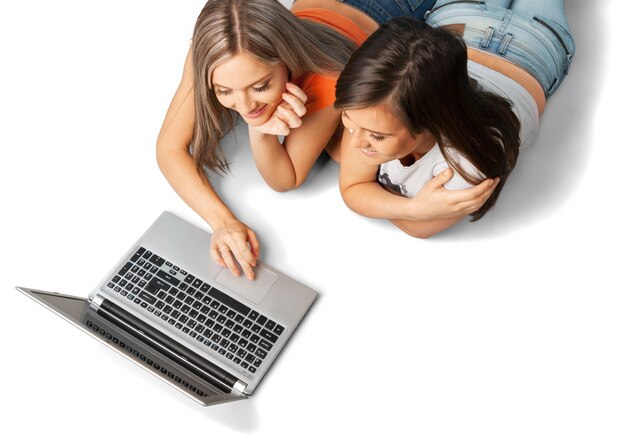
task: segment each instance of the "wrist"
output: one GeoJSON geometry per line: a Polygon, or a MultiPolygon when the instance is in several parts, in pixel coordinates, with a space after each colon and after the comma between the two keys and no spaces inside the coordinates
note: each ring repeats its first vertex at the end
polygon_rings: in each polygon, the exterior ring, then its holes
{"type": "Polygon", "coordinates": [[[254,141],[256,142],[261,141],[271,136],[271,135],[256,129],[255,127],[248,125],[249,131],[249,138],[251,142],[254,141]]]}
{"type": "Polygon", "coordinates": [[[233,221],[237,221],[236,217],[227,209],[221,211],[213,211],[203,217],[203,218],[211,228],[214,232],[223,229],[227,228],[227,224],[233,221]]]}

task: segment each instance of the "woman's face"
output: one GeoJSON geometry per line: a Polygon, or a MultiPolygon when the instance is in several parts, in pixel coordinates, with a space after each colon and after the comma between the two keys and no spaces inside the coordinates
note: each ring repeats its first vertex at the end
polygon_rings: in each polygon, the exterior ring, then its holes
{"type": "Polygon", "coordinates": [[[212,86],[218,100],[224,107],[237,111],[249,125],[256,126],[262,125],[268,120],[282,100],[282,93],[286,90],[285,85],[288,79],[287,67],[283,64],[265,64],[245,52],[241,52],[214,68],[211,79],[212,86]]]}
{"type": "Polygon", "coordinates": [[[360,150],[362,159],[369,164],[380,164],[397,159],[401,159],[411,155],[423,155],[435,145],[434,137],[428,133],[413,135],[407,129],[393,113],[387,104],[380,104],[375,106],[358,109],[347,109],[342,112],[342,122],[347,131],[344,136],[349,146],[360,150]]]}

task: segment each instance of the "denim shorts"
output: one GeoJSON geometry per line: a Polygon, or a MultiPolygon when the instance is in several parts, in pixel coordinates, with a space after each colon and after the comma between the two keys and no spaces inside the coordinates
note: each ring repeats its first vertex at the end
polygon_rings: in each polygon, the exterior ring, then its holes
{"type": "Polygon", "coordinates": [[[465,24],[464,40],[469,47],[489,52],[505,59],[519,66],[531,74],[541,85],[547,98],[553,94],[560,85],[568,71],[575,52],[575,45],[564,13],[563,0],[488,0],[482,1],[460,0],[438,0],[435,5],[426,15],[426,22],[433,27],[451,24],[465,24]]]}
{"type": "Polygon", "coordinates": [[[409,16],[423,21],[426,12],[432,8],[437,0],[338,0],[344,3],[362,11],[373,19],[379,24],[383,23],[399,16],[409,16]]]}

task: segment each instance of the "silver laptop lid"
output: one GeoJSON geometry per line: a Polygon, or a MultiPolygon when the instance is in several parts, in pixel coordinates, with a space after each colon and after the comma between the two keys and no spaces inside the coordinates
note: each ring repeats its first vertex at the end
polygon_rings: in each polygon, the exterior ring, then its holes
{"type": "Polygon", "coordinates": [[[128,332],[104,319],[90,308],[90,303],[84,298],[21,287],[16,288],[34,300],[129,360],[202,405],[207,406],[246,398],[244,394],[228,393],[224,391],[181,366],[128,332]]]}

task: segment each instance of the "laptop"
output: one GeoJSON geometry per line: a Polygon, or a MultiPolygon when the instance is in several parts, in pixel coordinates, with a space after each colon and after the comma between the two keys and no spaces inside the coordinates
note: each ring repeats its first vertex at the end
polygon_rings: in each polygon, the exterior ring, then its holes
{"type": "Polygon", "coordinates": [[[234,276],[211,259],[209,252],[211,235],[171,213],[164,212],[157,219],[86,298],[21,287],[17,289],[160,379],[204,406],[244,399],[253,393],[317,297],[317,292],[263,263],[257,263],[254,280],[234,276]]]}

